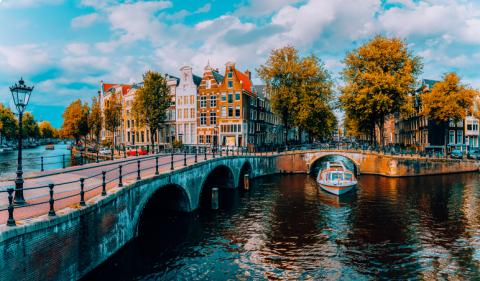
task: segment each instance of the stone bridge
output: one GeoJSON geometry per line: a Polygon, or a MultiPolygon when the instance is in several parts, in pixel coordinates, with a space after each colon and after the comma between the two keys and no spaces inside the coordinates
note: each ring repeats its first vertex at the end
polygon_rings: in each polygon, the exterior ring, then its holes
{"type": "Polygon", "coordinates": [[[319,161],[330,155],[339,155],[351,160],[355,166],[358,174],[375,174],[393,177],[426,175],[459,172],[479,171],[475,161],[465,161],[392,156],[356,151],[331,150],[327,151],[310,150],[266,154],[226,156],[213,158],[212,156],[197,163],[190,159],[187,165],[164,170],[158,175],[151,173],[142,177],[142,179],[126,178],[123,187],[116,187],[109,188],[106,196],[95,196],[87,200],[86,206],[73,205],[57,211],[55,216],[44,215],[33,218],[18,221],[16,226],[0,225],[0,280],[74,280],[83,276],[108,258],[139,233],[146,211],[158,207],[189,212],[195,210],[202,204],[209,204],[212,188],[234,188],[243,186],[242,181],[246,173],[252,178],[279,173],[311,173],[319,161]]]}

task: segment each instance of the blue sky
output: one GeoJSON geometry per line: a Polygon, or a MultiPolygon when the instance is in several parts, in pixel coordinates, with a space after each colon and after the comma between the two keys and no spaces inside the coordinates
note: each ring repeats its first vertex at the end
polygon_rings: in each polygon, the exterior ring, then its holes
{"type": "MultiPolygon", "coordinates": [[[[480,89],[480,1],[450,0],[428,0],[424,1],[404,0],[247,0],[232,1],[226,0],[205,1],[201,0],[146,1],[90,0],[0,0],[0,102],[11,104],[8,87],[21,77],[35,86],[30,108],[39,120],[47,119],[58,127],[62,124],[61,115],[65,106],[78,97],[88,101],[96,94],[101,80],[113,83],[128,83],[140,81],[142,73],[149,69],[176,74],[182,65],[192,65],[196,73],[201,74],[207,62],[223,70],[226,61],[233,60],[241,70],[252,70],[265,61],[271,49],[290,44],[296,47],[304,54],[314,53],[321,58],[334,77],[338,76],[345,53],[377,34],[403,37],[416,54],[423,57],[424,71],[422,78],[438,79],[448,71],[457,71],[465,82],[480,89]]],[[[255,76],[254,82],[261,83],[255,76]]]]}

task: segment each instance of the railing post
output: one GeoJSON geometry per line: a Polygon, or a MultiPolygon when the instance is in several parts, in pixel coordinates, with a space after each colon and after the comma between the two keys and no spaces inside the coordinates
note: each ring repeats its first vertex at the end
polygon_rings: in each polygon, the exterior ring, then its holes
{"type": "Polygon", "coordinates": [[[42,155],[41,160],[41,170],[43,173],[44,169],[44,158],[42,155]]]}
{"type": "Polygon", "coordinates": [[[237,156],[240,154],[238,145],[237,148],[237,156]]]}
{"type": "Polygon", "coordinates": [[[85,195],[84,188],[84,180],[85,180],[84,178],[80,178],[80,206],[85,206],[86,204],[85,205],[84,193],[85,195]]]}
{"type": "Polygon", "coordinates": [[[208,148],[204,147],[204,160],[207,160],[207,149],[208,148]]]}
{"type": "Polygon", "coordinates": [[[155,175],[158,175],[159,173],[158,157],[159,156],[156,156],[155,159],[156,162],[155,175]]]}
{"type": "Polygon", "coordinates": [[[222,146],[219,146],[219,156],[222,157],[222,146]]]}
{"type": "Polygon", "coordinates": [[[197,160],[198,155],[197,151],[198,153],[197,149],[195,149],[194,162],[197,163],[197,161],[198,159],[197,160]]]}
{"type": "Polygon", "coordinates": [[[142,161],[138,160],[137,161],[137,180],[141,180],[140,169],[140,162],[142,161]]]}
{"type": "Polygon", "coordinates": [[[65,169],[65,154],[63,154],[62,157],[62,168],[65,169]]]}
{"type": "Polygon", "coordinates": [[[54,185],[55,184],[51,183],[49,185],[49,191],[50,197],[49,202],[50,208],[48,214],[48,216],[56,216],[56,214],[54,208],[54,199],[53,197],[54,193],[53,188],[54,190],[54,185]]]}
{"type": "Polygon", "coordinates": [[[170,169],[173,170],[174,170],[174,154],[172,150],[171,157],[171,165],[170,169]]]}
{"type": "Polygon", "coordinates": [[[126,147],[124,144],[123,149],[124,158],[126,158],[126,147]]]}
{"type": "Polygon", "coordinates": [[[111,160],[114,160],[114,149],[115,149],[114,147],[111,151],[111,160]]]}
{"type": "Polygon", "coordinates": [[[184,166],[187,166],[187,153],[185,149],[184,154],[184,166]]]}
{"type": "Polygon", "coordinates": [[[102,171],[102,191],[101,195],[104,196],[106,196],[107,192],[106,194],[106,171],[102,171]]]}
{"type": "Polygon", "coordinates": [[[80,165],[83,165],[83,153],[84,152],[80,151],[80,165]]]}
{"type": "Polygon", "coordinates": [[[229,148],[227,144],[226,149],[226,156],[229,156],[229,148]]]}
{"type": "Polygon", "coordinates": [[[123,187],[122,171],[122,165],[119,165],[119,180],[118,187],[123,187]]]}
{"type": "Polygon", "coordinates": [[[12,187],[8,187],[7,192],[8,190],[8,203],[9,201],[8,210],[8,215],[7,226],[15,226],[16,224],[16,223],[13,216],[14,207],[13,202],[13,196],[14,188],[12,187]]]}

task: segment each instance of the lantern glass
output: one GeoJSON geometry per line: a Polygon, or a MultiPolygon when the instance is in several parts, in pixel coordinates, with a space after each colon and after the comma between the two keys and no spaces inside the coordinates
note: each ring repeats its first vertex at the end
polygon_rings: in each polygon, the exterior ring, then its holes
{"type": "Polygon", "coordinates": [[[22,78],[17,85],[16,84],[10,88],[15,105],[17,109],[22,114],[28,104],[33,87],[29,87],[25,85],[25,84],[22,78]]]}

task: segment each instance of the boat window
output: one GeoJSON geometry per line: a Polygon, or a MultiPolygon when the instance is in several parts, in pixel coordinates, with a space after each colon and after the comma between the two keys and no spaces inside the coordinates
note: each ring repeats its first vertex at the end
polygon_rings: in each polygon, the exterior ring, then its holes
{"type": "Polygon", "coordinates": [[[352,180],[352,174],[345,174],[344,177],[345,175],[345,180],[350,181],[352,180]]]}

